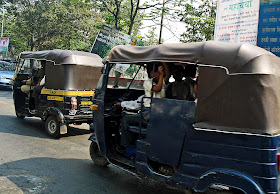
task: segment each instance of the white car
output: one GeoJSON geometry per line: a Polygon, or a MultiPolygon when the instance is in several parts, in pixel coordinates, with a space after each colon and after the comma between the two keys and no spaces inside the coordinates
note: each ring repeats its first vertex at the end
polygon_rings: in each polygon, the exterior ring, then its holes
{"type": "Polygon", "coordinates": [[[3,61],[0,61],[0,85],[12,85],[13,83],[14,74],[16,69],[16,64],[3,61]]]}

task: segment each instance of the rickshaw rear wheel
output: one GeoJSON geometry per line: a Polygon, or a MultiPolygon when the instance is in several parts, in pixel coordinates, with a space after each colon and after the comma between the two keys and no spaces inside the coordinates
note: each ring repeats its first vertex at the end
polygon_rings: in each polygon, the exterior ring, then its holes
{"type": "Polygon", "coordinates": [[[17,111],[16,110],[16,114],[17,118],[22,119],[24,119],[26,117],[20,113],[17,111]]]}
{"type": "Polygon", "coordinates": [[[102,155],[96,142],[91,142],[90,148],[89,152],[90,150],[90,155],[93,162],[95,164],[99,166],[105,167],[109,165],[109,163],[107,159],[104,155],[102,155]]]}
{"type": "Polygon", "coordinates": [[[52,116],[54,115],[50,116],[46,119],[45,125],[45,129],[48,135],[52,136],[50,137],[55,137],[55,138],[59,137],[60,133],[60,124],[57,118],[55,117],[57,116],[52,116]]]}

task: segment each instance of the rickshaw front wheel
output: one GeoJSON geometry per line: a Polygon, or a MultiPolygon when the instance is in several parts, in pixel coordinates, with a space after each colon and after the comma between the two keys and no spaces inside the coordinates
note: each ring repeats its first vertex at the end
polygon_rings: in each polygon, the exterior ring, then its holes
{"type": "Polygon", "coordinates": [[[24,119],[26,117],[20,113],[17,111],[16,110],[16,114],[17,118],[22,119],[24,119]]]}
{"type": "Polygon", "coordinates": [[[92,160],[95,165],[96,163],[96,165],[104,167],[109,165],[109,163],[107,159],[104,155],[102,155],[96,142],[91,142],[90,148],[89,152],[90,150],[90,155],[92,160]]]}
{"type": "Polygon", "coordinates": [[[45,125],[45,129],[48,135],[50,135],[52,137],[59,137],[60,133],[60,124],[57,118],[55,117],[57,116],[49,116],[46,120],[45,125]]]}

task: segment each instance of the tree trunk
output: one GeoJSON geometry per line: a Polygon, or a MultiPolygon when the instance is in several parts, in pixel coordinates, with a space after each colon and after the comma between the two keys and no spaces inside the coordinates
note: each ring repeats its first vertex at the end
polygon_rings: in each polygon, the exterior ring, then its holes
{"type": "Polygon", "coordinates": [[[33,35],[32,35],[30,39],[30,51],[33,51],[35,45],[33,35]]]}
{"type": "Polygon", "coordinates": [[[162,12],[161,17],[160,31],[159,38],[159,42],[157,43],[161,44],[162,34],[163,22],[164,16],[164,12],[165,0],[163,0],[162,12]]]}
{"type": "Polygon", "coordinates": [[[131,7],[130,24],[129,28],[128,35],[131,35],[134,24],[135,19],[139,9],[140,0],[137,0],[136,9],[135,7],[135,11],[133,14],[134,9],[133,2],[133,0],[131,0],[131,7]]]}

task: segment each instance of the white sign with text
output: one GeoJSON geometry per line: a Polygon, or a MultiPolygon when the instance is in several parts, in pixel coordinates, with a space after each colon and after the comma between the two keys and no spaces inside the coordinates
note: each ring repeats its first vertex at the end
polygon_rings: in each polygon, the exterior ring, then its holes
{"type": "Polygon", "coordinates": [[[214,40],[218,41],[227,42],[237,43],[242,42],[247,42],[256,45],[257,41],[258,26],[259,8],[259,0],[217,0],[217,14],[216,18],[215,27],[214,40]]]}

